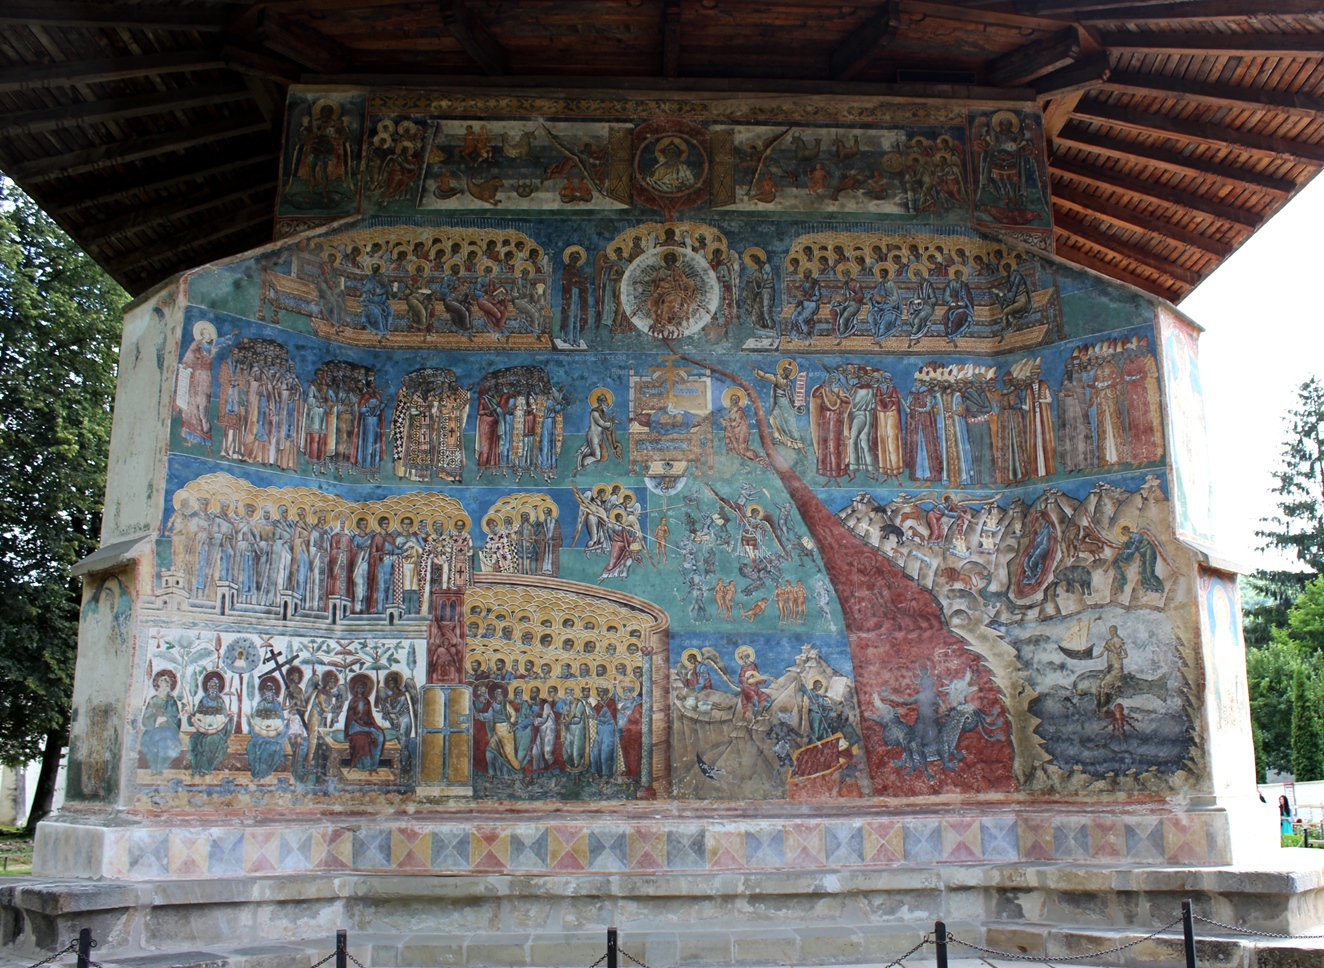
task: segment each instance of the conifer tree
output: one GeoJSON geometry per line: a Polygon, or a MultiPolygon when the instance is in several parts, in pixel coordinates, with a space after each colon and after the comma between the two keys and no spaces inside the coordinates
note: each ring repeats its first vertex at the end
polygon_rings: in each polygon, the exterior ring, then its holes
{"type": "Polygon", "coordinates": [[[1292,768],[1297,782],[1307,782],[1324,779],[1324,744],[1321,740],[1320,716],[1318,710],[1318,684],[1308,676],[1304,666],[1298,666],[1292,680],[1292,768]]]}

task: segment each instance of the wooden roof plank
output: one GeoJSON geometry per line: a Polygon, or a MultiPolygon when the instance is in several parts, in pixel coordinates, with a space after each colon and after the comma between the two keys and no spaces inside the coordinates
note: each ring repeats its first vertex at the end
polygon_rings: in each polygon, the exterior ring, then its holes
{"type": "Polygon", "coordinates": [[[11,166],[6,173],[19,182],[39,182],[100,169],[199,145],[259,132],[269,132],[269,125],[263,120],[256,123],[240,119],[220,121],[178,128],[155,135],[107,144],[51,156],[11,166]]]}
{"type": "MultiPolygon", "coordinates": [[[[116,260],[121,271],[130,272],[142,265],[162,260],[171,255],[181,256],[185,252],[207,244],[257,224],[270,221],[273,216],[273,204],[249,205],[221,218],[200,223],[196,227],[202,230],[209,230],[206,234],[191,238],[188,229],[173,231],[170,238],[157,243],[133,249],[131,257],[125,260],[116,260]]],[[[177,264],[184,260],[176,259],[177,264]]]]}
{"type": "Polygon", "coordinates": [[[1165,33],[1117,31],[1103,33],[1100,37],[1100,44],[1110,51],[1120,51],[1162,54],[1191,54],[1199,56],[1279,57],[1324,56],[1324,33],[1296,33],[1292,34],[1239,32],[1229,33],[1195,32],[1165,33]]]}
{"type": "Polygon", "coordinates": [[[43,195],[45,209],[53,216],[62,216],[99,205],[107,205],[145,193],[156,192],[263,164],[274,166],[279,156],[274,148],[249,143],[241,145],[218,161],[215,151],[204,156],[179,162],[165,171],[153,169],[135,178],[116,179],[113,189],[90,196],[74,188],[43,195]]]}
{"type": "Polygon", "coordinates": [[[850,32],[830,54],[829,73],[831,79],[845,81],[855,78],[897,37],[901,28],[901,14],[899,0],[886,0],[862,26],[850,32]]]}
{"type": "Polygon", "coordinates": [[[181,88],[156,93],[65,104],[49,108],[0,115],[0,138],[83,126],[91,124],[248,100],[252,95],[244,85],[218,84],[201,87],[181,88]]]}
{"type": "Polygon", "coordinates": [[[1041,100],[1082,92],[1098,88],[1109,76],[1111,70],[1107,55],[1100,53],[1086,58],[1074,64],[1037,79],[1033,83],[1037,97],[1041,100]]]}
{"type": "Polygon", "coordinates": [[[1048,38],[1033,41],[990,60],[986,66],[985,77],[989,83],[999,85],[1017,85],[1029,82],[1074,63],[1081,57],[1081,44],[1079,32],[1075,26],[1066,26],[1048,38]]]}
{"type": "Polygon", "coordinates": [[[264,46],[288,58],[313,70],[323,72],[344,70],[352,60],[349,48],[338,41],[302,22],[282,17],[264,8],[259,15],[257,26],[257,34],[264,46]]]}
{"type": "Polygon", "coordinates": [[[1091,225],[1076,217],[1058,212],[1054,218],[1054,228],[1069,234],[1138,264],[1147,267],[1176,281],[1192,286],[1198,285],[1201,279],[1199,274],[1169,261],[1159,254],[1127,242],[1091,225]]]}
{"type": "Polygon", "coordinates": [[[1265,15],[1279,17],[1310,16],[1324,16],[1324,3],[1319,0],[1200,0],[1196,3],[1185,0],[1175,2],[1139,3],[1081,12],[1079,21],[1086,24],[1157,21],[1165,24],[1184,21],[1200,23],[1223,20],[1245,20],[1265,15]]]}
{"type": "Polygon", "coordinates": [[[1223,85],[1175,76],[1158,76],[1112,71],[1104,83],[1106,89],[1131,94],[1178,98],[1183,100],[1255,111],[1271,110],[1316,117],[1324,116],[1324,99],[1295,92],[1223,85]]]}
{"type": "Polygon", "coordinates": [[[1078,105],[1075,112],[1077,116],[1162,136],[1218,147],[1228,147],[1238,151],[1270,157],[1286,156],[1312,164],[1324,164],[1324,146],[1295,141],[1226,126],[1132,109],[1090,99],[1078,105]]]}
{"type": "Polygon", "coordinates": [[[1098,187],[1148,198],[1168,206],[1186,210],[1212,220],[1229,222],[1247,229],[1255,230],[1264,222],[1264,217],[1220,202],[1114,171],[1056,158],[1050,165],[1051,170],[1098,187]]]}
{"type": "Polygon", "coordinates": [[[1098,135],[1069,124],[1061,130],[1054,139],[1056,143],[1071,145],[1109,157],[1127,159],[1142,164],[1153,165],[1227,183],[1248,185],[1283,198],[1292,194],[1298,187],[1295,181],[1262,174],[1246,169],[1197,158],[1138,142],[1098,135]]]}
{"type": "Polygon", "coordinates": [[[661,73],[663,77],[672,78],[679,76],[681,41],[681,16],[682,10],[680,0],[666,0],[662,12],[662,56],[661,73]]]}
{"type": "Polygon", "coordinates": [[[1095,196],[1068,185],[1054,186],[1052,197],[1055,202],[1095,216],[1123,228],[1163,238],[1177,244],[1193,247],[1222,259],[1232,254],[1236,247],[1231,244],[1211,239],[1162,219],[1155,218],[1095,196]]]}
{"type": "Polygon", "coordinates": [[[169,74],[225,68],[225,60],[214,51],[198,50],[44,64],[11,66],[0,69],[0,93],[66,87],[160,74],[169,74]]]}
{"type": "MultiPolygon", "coordinates": [[[[1122,266],[1114,265],[1090,253],[1073,246],[1064,247],[1059,245],[1056,252],[1059,256],[1107,277],[1130,285],[1163,299],[1177,301],[1189,288],[1176,282],[1171,286],[1134,274],[1122,266]]],[[[1074,238],[1065,230],[1059,230],[1055,233],[1069,244],[1074,238]]]]}
{"type": "Polygon", "coordinates": [[[182,199],[173,197],[151,206],[137,209],[119,218],[95,223],[80,231],[80,241],[86,246],[96,247],[107,240],[119,237],[140,229],[149,228],[183,218],[262,192],[274,192],[277,186],[277,178],[270,178],[261,182],[245,185],[225,195],[204,197],[190,205],[181,206],[182,199]]]}
{"type": "Polygon", "coordinates": [[[134,28],[218,32],[225,29],[229,12],[225,6],[185,6],[173,3],[147,4],[114,2],[110,0],[6,0],[0,7],[0,24],[49,25],[72,27],[130,27],[134,28]]]}

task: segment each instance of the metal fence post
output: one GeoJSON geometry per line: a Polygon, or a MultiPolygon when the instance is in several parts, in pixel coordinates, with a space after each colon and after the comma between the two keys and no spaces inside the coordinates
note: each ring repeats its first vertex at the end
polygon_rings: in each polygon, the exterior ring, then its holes
{"type": "Polygon", "coordinates": [[[942,920],[936,920],[934,924],[934,941],[936,948],[936,968],[948,968],[948,953],[947,932],[945,924],[942,920]]]}
{"type": "Polygon", "coordinates": [[[606,962],[607,968],[618,968],[618,930],[614,925],[607,928],[607,947],[606,962]]]}
{"type": "Polygon", "coordinates": [[[1184,941],[1185,964],[1186,968],[1196,968],[1196,958],[1194,932],[1192,902],[1188,899],[1184,899],[1181,904],[1184,941]]]}
{"type": "Polygon", "coordinates": [[[343,929],[336,931],[336,939],[335,960],[336,968],[348,968],[348,960],[347,931],[343,929]]]}
{"type": "Polygon", "coordinates": [[[78,968],[90,968],[90,959],[91,950],[95,945],[90,928],[82,928],[79,932],[77,951],[77,964],[78,968]]]}

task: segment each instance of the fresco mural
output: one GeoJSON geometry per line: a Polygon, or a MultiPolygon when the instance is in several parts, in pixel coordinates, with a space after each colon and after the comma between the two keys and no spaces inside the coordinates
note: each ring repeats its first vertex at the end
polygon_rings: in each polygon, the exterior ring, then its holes
{"type": "Polygon", "coordinates": [[[343,170],[358,173],[363,215],[187,278],[153,590],[140,604],[140,696],[129,739],[140,800],[159,805],[319,803],[357,807],[426,801],[825,800],[969,794],[1166,796],[1205,782],[1197,561],[1178,538],[1165,393],[1182,376],[1151,305],[1041,254],[1028,238],[1049,227],[1039,122],[1027,112],[888,107],[812,117],[710,106],[642,123],[629,101],[517,103],[507,98],[302,93],[292,105],[285,168],[310,217],[337,214],[340,168],[298,160],[361,132],[343,170]],[[305,114],[333,132],[301,140],[305,114]]]}

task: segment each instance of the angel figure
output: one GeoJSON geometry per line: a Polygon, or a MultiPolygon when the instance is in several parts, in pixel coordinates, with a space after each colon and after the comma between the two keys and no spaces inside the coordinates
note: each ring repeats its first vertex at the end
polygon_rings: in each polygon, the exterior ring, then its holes
{"type": "Polygon", "coordinates": [[[613,336],[630,332],[633,328],[623,309],[621,298],[621,282],[629,263],[622,245],[616,245],[609,254],[605,251],[599,252],[595,259],[593,271],[593,284],[597,299],[598,313],[594,321],[594,330],[598,331],[605,325],[613,336]]]}
{"type": "Polygon", "coordinates": [[[765,515],[762,508],[757,504],[734,501],[721,495],[709,483],[705,485],[718,502],[740,520],[742,527],[740,542],[742,553],[752,560],[758,557],[762,534],[765,530],[769,534],[783,555],[789,557],[781,536],[773,519],[765,515]]]}

